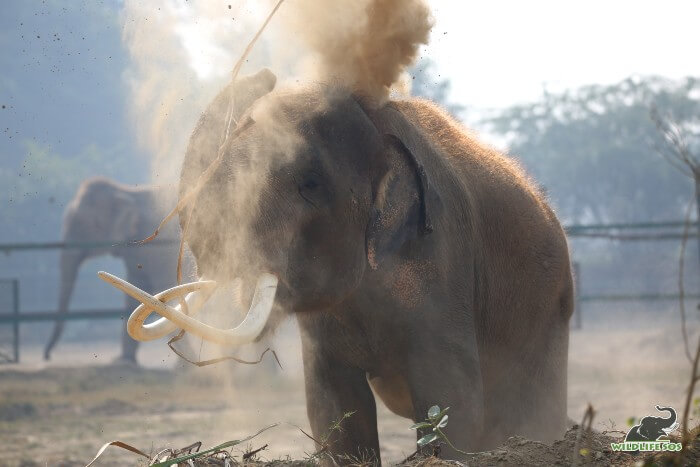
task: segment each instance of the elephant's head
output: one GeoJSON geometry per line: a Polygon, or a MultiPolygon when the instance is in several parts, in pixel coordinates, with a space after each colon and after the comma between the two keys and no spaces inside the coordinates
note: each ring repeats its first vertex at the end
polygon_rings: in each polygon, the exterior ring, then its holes
{"type": "MultiPolygon", "coordinates": [[[[162,315],[176,317],[177,324],[207,339],[229,344],[249,342],[257,337],[266,325],[270,328],[285,311],[312,312],[329,309],[350,297],[370,273],[381,270],[405,244],[431,230],[426,198],[428,184],[420,163],[395,131],[387,131],[386,118],[382,110],[368,110],[356,96],[338,87],[320,85],[298,90],[274,90],[257,98],[239,120],[235,138],[230,138],[223,148],[221,164],[210,165],[217,157],[217,143],[224,131],[224,116],[211,111],[225,107],[214,101],[193,134],[182,168],[180,185],[181,199],[198,186],[202,176],[212,167],[196,196],[179,215],[185,239],[196,260],[199,276],[223,283],[242,278],[244,295],[250,298],[257,277],[274,277],[278,280],[262,281],[272,290],[265,300],[259,287],[252,300],[253,307],[244,321],[245,338],[235,329],[215,337],[210,328],[178,314],[179,310],[160,305],[157,300],[149,300],[149,307],[163,309],[162,315]],[[269,309],[254,311],[262,301],[271,307],[276,285],[276,306],[271,318],[269,309]]],[[[264,72],[255,82],[275,82],[270,72],[264,72]]]]}
{"type": "Polygon", "coordinates": [[[651,440],[655,440],[664,435],[667,435],[677,427],[677,415],[675,410],[671,407],[664,407],[656,406],[657,411],[665,411],[669,412],[669,417],[665,418],[656,416],[646,416],[641,419],[638,430],[639,434],[645,438],[651,440]]]}

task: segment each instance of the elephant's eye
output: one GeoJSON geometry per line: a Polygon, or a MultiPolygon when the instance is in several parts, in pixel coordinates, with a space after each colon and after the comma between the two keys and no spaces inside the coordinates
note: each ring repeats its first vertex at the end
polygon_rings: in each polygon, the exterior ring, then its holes
{"type": "Polygon", "coordinates": [[[307,190],[314,190],[320,186],[318,182],[314,179],[309,179],[303,184],[302,189],[307,190]]]}
{"type": "Polygon", "coordinates": [[[320,189],[321,185],[318,174],[314,173],[310,173],[305,178],[303,182],[299,185],[298,190],[301,197],[310,204],[315,207],[318,207],[319,187],[320,189]]]}

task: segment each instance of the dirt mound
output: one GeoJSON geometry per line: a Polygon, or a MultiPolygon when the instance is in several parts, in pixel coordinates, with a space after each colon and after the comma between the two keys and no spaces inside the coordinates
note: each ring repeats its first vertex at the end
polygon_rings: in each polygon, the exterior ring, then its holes
{"type": "MultiPolygon", "coordinates": [[[[621,442],[624,437],[623,433],[612,436],[599,432],[583,433],[578,445],[577,454],[575,454],[576,439],[580,428],[575,426],[568,430],[563,439],[555,442],[551,445],[518,437],[511,437],[500,447],[491,451],[472,453],[465,459],[467,465],[490,466],[551,466],[555,465],[608,466],[629,466],[674,465],[693,466],[700,465],[700,437],[696,438],[691,448],[679,463],[673,458],[673,454],[657,453],[631,453],[612,450],[610,443],[621,442]]],[[[441,466],[456,465],[451,461],[445,461],[432,457],[412,460],[403,464],[412,467],[441,466]]]]}
{"type": "MultiPolygon", "coordinates": [[[[499,448],[487,452],[470,453],[462,462],[439,459],[439,448],[436,452],[438,457],[413,456],[398,465],[409,467],[438,467],[472,465],[485,466],[553,466],[557,465],[604,466],[693,466],[700,465],[700,437],[696,438],[691,449],[687,451],[682,459],[671,454],[659,453],[632,453],[613,451],[610,444],[614,442],[621,442],[625,436],[620,433],[613,437],[601,432],[582,433],[577,445],[579,427],[575,426],[568,430],[563,439],[555,442],[551,445],[518,437],[511,437],[499,448]]],[[[317,458],[298,460],[256,461],[254,456],[244,461],[246,465],[265,467],[285,467],[307,465],[315,465],[317,458]]],[[[225,459],[235,462],[237,461],[222,452],[212,456],[193,459],[195,467],[225,465],[225,459]]],[[[353,465],[371,466],[371,463],[359,462],[353,465]]]]}

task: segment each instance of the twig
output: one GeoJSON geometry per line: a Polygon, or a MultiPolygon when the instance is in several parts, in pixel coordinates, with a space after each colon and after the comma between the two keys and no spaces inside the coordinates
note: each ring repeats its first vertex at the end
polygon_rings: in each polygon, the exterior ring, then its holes
{"type": "Polygon", "coordinates": [[[243,454],[242,458],[243,460],[247,460],[249,459],[258,453],[264,450],[268,447],[268,444],[265,444],[265,445],[259,448],[249,452],[243,454]]]}
{"type": "Polygon", "coordinates": [[[619,434],[623,436],[626,436],[627,433],[623,431],[619,430],[615,430],[613,429],[611,430],[605,430],[601,432],[601,434],[606,435],[613,433],[619,434]]]}
{"type": "MultiPolygon", "coordinates": [[[[148,243],[157,237],[160,231],[175,215],[180,213],[196,196],[222,161],[225,149],[229,140],[229,136],[234,138],[244,131],[249,125],[250,121],[242,125],[237,125],[233,133],[229,134],[231,124],[234,120],[233,115],[229,114],[228,116],[224,140],[221,144],[217,153],[217,156],[200,176],[194,188],[187,192],[178,202],[174,209],[170,211],[157,227],[152,234],[138,243],[148,243]]],[[[272,17],[280,7],[284,0],[279,0],[253,38],[249,43],[241,56],[235,65],[232,74],[232,80],[235,81],[244,62],[256,42],[268,24],[272,17]]]]}
{"type": "Polygon", "coordinates": [[[692,371],[687,393],[686,398],[683,416],[682,433],[682,444],[684,449],[690,440],[690,432],[688,424],[689,422],[689,414],[695,388],[699,378],[698,375],[698,366],[700,359],[700,339],[699,339],[692,367],[692,371]]]}
{"type": "Polygon", "coordinates": [[[690,217],[694,203],[694,197],[692,197],[686,209],[685,222],[679,257],[679,271],[678,276],[679,298],[679,306],[681,318],[681,327],[684,344],[684,348],[687,359],[692,364],[693,362],[690,351],[686,322],[685,303],[684,276],[684,260],[690,222],[690,217]]]}
{"type": "Polygon", "coordinates": [[[193,450],[198,453],[201,448],[203,442],[199,441],[174,451],[173,454],[174,457],[187,453],[187,454],[191,454],[193,450]]]}
{"type": "Polygon", "coordinates": [[[203,361],[193,361],[187,357],[174,347],[174,343],[182,339],[186,331],[181,330],[178,334],[169,340],[167,344],[174,353],[184,360],[191,364],[202,367],[218,363],[225,361],[232,360],[242,364],[253,365],[260,363],[267,352],[271,352],[281,370],[283,369],[275,351],[268,347],[260,355],[259,360],[253,361],[244,360],[233,356],[226,356],[203,361]]]}
{"type": "Polygon", "coordinates": [[[581,424],[578,430],[574,446],[573,459],[572,466],[574,467],[578,466],[581,455],[580,452],[580,443],[584,429],[589,435],[589,442],[592,423],[593,419],[595,415],[595,411],[589,402],[584,413],[581,424]]]}

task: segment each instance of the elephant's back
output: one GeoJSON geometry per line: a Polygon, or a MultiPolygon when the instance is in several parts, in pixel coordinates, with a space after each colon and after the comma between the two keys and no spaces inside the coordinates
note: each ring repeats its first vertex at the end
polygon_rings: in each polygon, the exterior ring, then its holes
{"type": "Polygon", "coordinates": [[[475,134],[434,103],[424,99],[416,98],[408,100],[394,102],[393,105],[412,123],[421,129],[428,139],[442,150],[452,168],[472,186],[480,185],[481,181],[504,188],[518,189],[539,205],[544,202],[543,195],[533,182],[525,173],[516,160],[479,140],[475,134]]]}
{"type": "Polygon", "coordinates": [[[481,142],[468,130],[433,103],[419,98],[392,103],[411,123],[418,127],[438,150],[435,156],[446,159],[446,165],[456,176],[469,194],[473,228],[480,243],[477,250],[481,256],[479,268],[484,285],[479,303],[484,304],[483,313],[477,313],[483,329],[500,329],[499,334],[504,341],[517,341],[516,335],[521,331],[511,329],[513,321],[522,323],[524,314],[532,327],[549,321],[539,314],[560,313],[565,320],[571,314],[571,276],[567,241],[560,223],[541,192],[515,160],[481,142]]]}

